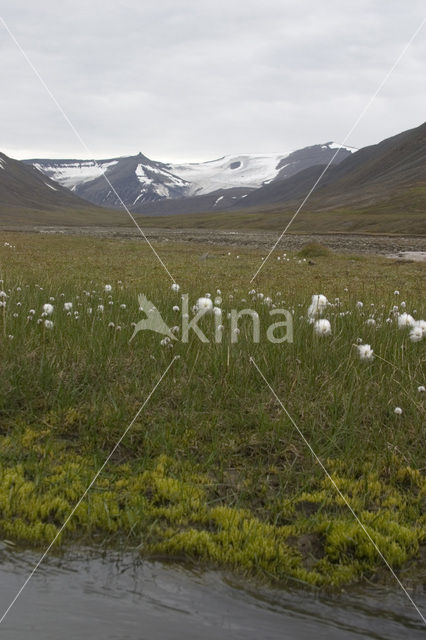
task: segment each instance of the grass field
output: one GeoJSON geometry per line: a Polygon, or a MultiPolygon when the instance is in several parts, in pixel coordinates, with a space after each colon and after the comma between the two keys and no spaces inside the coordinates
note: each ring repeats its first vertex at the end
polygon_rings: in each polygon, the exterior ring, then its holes
{"type": "MultiPolygon", "coordinates": [[[[424,214],[426,203],[426,187],[416,186],[377,201],[373,198],[371,203],[343,207],[337,204],[327,207],[309,203],[303,209],[303,215],[297,217],[291,225],[291,232],[315,234],[334,233],[405,235],[426,236],[426,223],[424,214]]],[[[248,209],[168,215],[149,215],[134,214],[138,224],[146,228],[224,230],[259,231],[263,230],[282,231],[293,216],[299,205],[299,201],[289,202],[248,209]]],[[[100,227],[135,228],[127,212],[94,207],[86,209],[72,209],[68,208],[40,210],[20,207],[0,206],[0,224],[15,227],[41,226],[100,227]]]]}
{"type": "Polygon", "coordinates": [[[170,363],[176,359],[57,541],[138,547],[145,555],[184,559],[226,568],[272,581],[295,580],[320,586],[344,584],[378,572],[383,561],[249,359],[254,360],[390,564],[403,573],[426,542],[425,432],[424,428],[425,340],[411,341],[409,328],[398,328],[398,314],[408,312],[416,319],[426,318],[422,295],[425,266],[420,263],[398,263],[383,259],[329,254],[301,257],[276,252],[253,283],[249,281],[262,260],[258,252],[208,246],[209,259],[199,260],[204,247],[166,243],[155,245],[181,289],[173,292],[169,278],[143,240],[117,240],[4,233],[0,247],[2,306],[0,310],[0,536],[19,543],[47,546],[170,363]],[[181,326],[181,294],[188,293],[192,304],[207,293],[220,297],[224,330],[221,344],[213,341],[213,316],[205,316],[199,324],[211,339],[206,345],[192,334],[188,343],[161,344],[162,335],[140,331],[130,343],[134,323],[143,318],[137,298],[141,292],[157,306],[169,326],[181,326]],[[264,334],[273,306],[289,310],[293,318],[293,343],[271,344],[264,334]],[[228,311],[249,307],[257,311],[261,324],[261,343],[252,344],[250,318],[241,321],[238,342],[230,343],[228,311]],[[330,303],[322,313],[331,324],[331,335],[317,335],[306,314],[313,294],[324,294],[330,303]],[[361,360],[357,344],[370,343],[375,358],[361,360]],[[46,302],[54,307],[51,315],[41,316],[46,302]]]}

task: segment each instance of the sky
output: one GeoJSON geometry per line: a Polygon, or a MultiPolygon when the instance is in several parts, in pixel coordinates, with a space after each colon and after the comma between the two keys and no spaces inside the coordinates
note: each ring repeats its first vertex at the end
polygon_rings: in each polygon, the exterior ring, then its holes
{"type": "MultiPolygon", "coordinates": [[[[166,161],[201,161],[238,153],[284,153],[313,144],[331,141],[342,142],[426,15],[424,0],[271,0],[84,0],[42,0],[0,0],[0,14],[83,140],[89,152],[82,145],[1,23],[0,28],[0,151],[16,158],[42,157],[59,158],[108,158],[141,152],[152,159],[166,161]]],[[[345,144],[360,148],[423,123],[426,111],[426,24],[417,36],[345,144]]]]}

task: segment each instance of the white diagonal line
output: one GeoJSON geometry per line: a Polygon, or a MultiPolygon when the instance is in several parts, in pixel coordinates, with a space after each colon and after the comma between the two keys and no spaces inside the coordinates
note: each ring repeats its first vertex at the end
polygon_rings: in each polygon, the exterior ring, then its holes
{"type": "Polygon", "coordinates": [[[258,366],[253,357],[250,356],[250,361],[254,366],[266,384],[276,400],[291,422],[315,459],[318,463],[337,492],[344,502],[365,534],[373,545],[375,549],[389,570],[408,599],[419,615],[424,624],[426,625],[426,618],[414,601],[400,580],[383,554],[354,510],[346,497],[341,491],[332,477],[294,420],[258,366]]]}
{"type": "Polygon", "coordinates": [[[251,279],[250,284],[255,279],[295,219],[314,191],[333,162],[341,148],[343,147],[366,113],[392,74],[399,63],[414,40],[423,27],[426,21],[425,17],[413,34],[390,68],[374,93],[365,106],[344,138],[343,141],[317,179],[297,209],[266,257],[261,263],[257,270],[251,279]]]}
{"type": "MultiPolygon", "coordinates": [[[[0,15],[0,21],[14,43],[40,82],[55,105],[77,138],[88,155],[91,157],[92,155],[90,150],[80,134],[46,83],[43,78],[26,53],[2,17],[0,15]]],[[[130,211],[110,181],[103,169],[96,160],[92,160],[100,171],[105,180],[136,227],[172,281],[176,282],[163,261],[130,211]]]]}
{"type": "Polygon", "coordinates": [[[51,542],[38,561],[6,609],[0,618],[0,624],[1,624],[39,567],[55,543],[58,538],[64,530],[78,507],[84,499],[91,488],[132,426],[158,387],[174,362],[180,356],[175,356],[165,370],[139,409],[136,414],[123,433],[101,466],[95,474],[87,487],[71,511],[51,542]]]}

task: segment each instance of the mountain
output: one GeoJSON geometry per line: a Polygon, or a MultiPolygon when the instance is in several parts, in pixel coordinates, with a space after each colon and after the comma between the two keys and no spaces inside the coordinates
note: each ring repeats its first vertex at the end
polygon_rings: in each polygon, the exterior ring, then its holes
{"type": "Polygon", "coordinates": [[[124,157],[98,161],[84,160],[55,160],[35,159],[22,161],[31,165],[63,186],[69,188],[77,195],[94,204],[105,207],[122,208],[122,201],[130,208],[138,202],[150,202],[165,198],[182,197],[189,189],[189,184],[178,176],[171,173],[163,163],[153,161],[140,153],[136,156],[124,157]]]}
{"type": "Polygon", "coordinates": [[[79,227],[109,225],[116,227],[129,224],[128,215],[124,212],[102,208],[85,201],[32,166],[28,166],[20,161],[11,158],[0,152],[0,226],[5,225],[20,228],[31,228],[36,225],[49,226],[63,225],[79,227]]]}
{"type": "Polygon", "coordinates": [[[32,209],[47,209],[56,207],[82,208],[88,204],[72,193],[66,188],[55,182],[32,166],[28,166],[17,160],[11,158],[0,152],[0,208],[11,207],[26,207],[32,209]]]}
{"type": "MultiPolygon", "coordinates": [[[[418,127],[393,136],[377,144],[363,148],[347,157],[341,163],[329,167],[309,201],[309,208],[333,208],[345,206],[365,207],[394,198],[397,193],[400,199],[404,193],[426,188],[426,122],[418,127]]],[[[284,203],[303,199],[324,170],[326,165],[318,165],[303,170],[283,181],[277,181],[263,186],[235,204],[238,208],[255,207],[284,203]]]]}
{"type": "MultiPolygon", "coordinates": [[[[426,235],[426,122],[418,127],[393,136],[377,144],[363,148],[347,157],[341,163],[329,167],[299,215],[292,224],[291,231],[297,233],[367,233],[407,235],[411,234],[426,235]]],[[[152,204],[150,213],[163,218],[144,218],[144,224],[176,228],[186,228],[258,230],[274,229],[281,232],[328,165],[318,164],[301,170],[286,178],[277,178],[242,196],[235,192],[231,200],[225,198],[212,207],[205,199],[210,196],[201,196],[152,204]],[[191,215],[169,215],[173,213],[191,215]]]]}
{"type": "MultiPolygon", "coordinates": [[[[206,207],[212,210],[229,206],[265,184],[286,179],[309,166],[330,162],[338,145],[330,143],[308,147],[291,153],[262,155],[249,154],[226,156],[209,162],[178,164],[158,162],[148,158],[141,153],[135,156],[121,157],[98,161],[69,159],[60,160],[38,159],[23,160],[24,164],[30,164],[53,180],[70,189],[79,196],[97,205],[107,207],[122,208],[122,201],[130,210],[170,213],[166,200],[173,201],[173,209],[186,212],[206,207]],[[186,203],[180,202],[176,208],[176,201],[185,199],[186,203]]],[[[354,149],[344,147],[340,150],[333,162],[339,162],[351,155],[354,149]]]]}

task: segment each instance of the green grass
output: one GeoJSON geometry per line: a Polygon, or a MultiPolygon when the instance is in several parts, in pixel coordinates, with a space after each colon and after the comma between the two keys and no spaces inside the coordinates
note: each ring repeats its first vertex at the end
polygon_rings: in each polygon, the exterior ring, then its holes
{"type": "MultiPolygon", "coordinates": [[[[424,342],[411,343],[407,332],[386,321],[394,304],[403,302],[417,318],[425,317],[422,296],[423,264],[402,264],[379,258],[318,256],[312,266],[297,256],[272,256],[253,285],[249,280],[260,264],[260,254],[246,249],[229,250],[208,246],[209,260],[198,260],[203,248],[164,243],[156,247],[182,289],[179,294],[171,292],[169,279],[143,240],[125,241],[23,234],[3,234],[15,248],[0,245],[1,287],[8,293],[6,308],[0,309],[0,531],[4,537],[39,545],[51,539],[175,355],[179,356],[62,535],[62,542],[99,542],[140,547],[145,554],[187,558],[278,581],[290,578],[317,585],[342,584],[376,572],[382,562],[248,358],[254,359],[321,460],[328,469],[391,564],[397,569],[414,557],[426,539],[424,460],[424,396],[417,387],[424,384],[424,342]],[[258,311],[263,329],[270,323],[269,306],[248,292],[253,288],[294,313],[294,342],[275,345],[264,340],[253,346],[249,321],[242,323],[238,343],[230,344],[226,321],[223,342],[203,344],[193,337],[187,345],[177,340],[172,347],[160,346],[160,335],[140,331],[129,345],[134,323],[144,316],[138,310],[137,293],[143,293],[158,307],[169,326],[180,325],[180,315],[171,309],[187,291],[193,303],[201,295],[221,289],[223,311],[252,307],[258,311]],[[325,314],[332,324],[332,336],[318,337],[306,319],[307,308],[314,293],[324,293],[334,305],[325,314]],[[377,357],[369,363],[359,360],[355,345],[358,338],[371,344],[377,357]],[[53,330],[37,321],[48,298],[54,297],[53,330]],[[72,301],[73,313],[68,317],[62,303],[72,301]],[[370,315],[376,318],[376,327],[365,324],[370,315]],[[395,406],[403,407],[402,416],[394,415],[395,406]],[[112,294],[105,293],[104,284],[112,284],[112,294]],[[28,320],[30,308],[37,312],[28,320]]],[[[200,324],[212,338],[212,320],[207,317],[200,324]]]]}
{"type": "Polygon", "coordinates": [[[316,241],[311,241],[313,242],[306,243],[298,253],[297,255],[302,258],[321,257],[326,257],[330,255],[330,250],[326,247],[320,243],[316,241]]]}
{"type": "MultiPolygon", "coordinates": [[[[426,235],[425,209],[426,205],[426,187],[421,185],[399,190],[378,199],[374,197],[369,205],[364,204],[326,207],[314,199],[303,208],[303,215],[297,216],[292,224],[290,233],[300,233],[317,234],[336,233],[402,235],[426,235]]],[[[213,229],[252,231],[282,231],[292,218],[300,203],[296,201],[279,205],[272,205],[242,210],[229,210],[222,212],[206,212],[160,216],[141,215],[135,214],[136,219],[143,228],[198,229],[213,229]]],[[[0,206],[0,224],[14,229],[34,226],[97,227],[134,228],[128,214],[121,210],[94,208],[89,205],[86,209],[55,208],[40,210],[22,207],[0,206]]]]}
{"type": "MultiPolygon", "coordinates": [[[[426,187],[416,186],[388,194],[380,198],[372,197],[370,204],[334,205],[326,206],[314,197],[303,209],[303,215],[297,216],[291,224],[291,233],[306,233],[313,234],[336,233],[415,235],[426,235],[426,225],[424,213],[426,205],[426,187]]],[[[153,217],[143,215],[141,218],[144,227],[187,228],[243,230],[271,230],[282,231],[291,220],[301,201],[285,203],[241,210],[229,210],[217,213],[207,212],[195,214],[184,214],[153,217]]]]}

